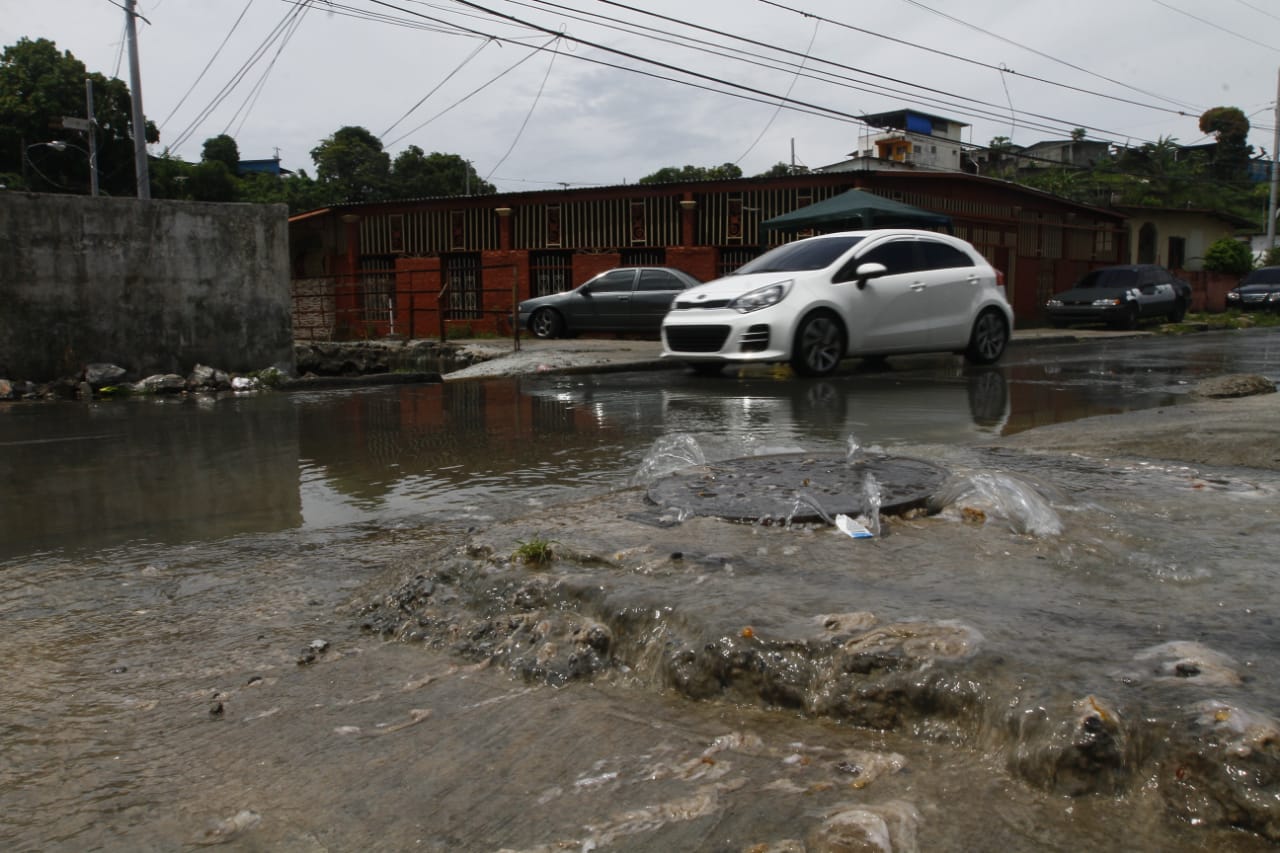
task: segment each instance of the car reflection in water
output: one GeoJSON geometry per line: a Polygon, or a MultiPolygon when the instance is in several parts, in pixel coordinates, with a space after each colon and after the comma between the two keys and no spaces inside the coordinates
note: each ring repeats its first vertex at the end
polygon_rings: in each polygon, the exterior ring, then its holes
{"type": "Polygon", "coordinates": [[[520,393],[574,409],[578,418],[588,418],[600,427],[627,424],[635,427],[660,425],[652,434],[690,433],[697,437],[709,459],[780,450],[844,448],[851,437],[861,444],[880,442],[956,442],[1001,434],[1010,416],[1009,390],[1003,368],[952,367],[943,374],[931,371],[926,380],[918,374],[900,376],[889,370],[873,373],[853,373],[818,379],[797,378],[789,372],[746,374],[733,381],[702,381],[686,374],[673,383],[669,374],[632,374],[625,385],[608,376],[523,381],[520,393]]]}

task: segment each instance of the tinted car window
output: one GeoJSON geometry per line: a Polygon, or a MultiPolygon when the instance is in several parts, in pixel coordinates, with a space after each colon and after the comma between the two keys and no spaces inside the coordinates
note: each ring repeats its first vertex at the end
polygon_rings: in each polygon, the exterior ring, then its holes
{"type": "Polygon", "coordinates": [[[834,236],[827,238],[805,240],[780,246],[749,262],[735,271],[734,275],[768,272],[801,271],[823,269],[833,263],[861,240],[861,236],[834,236]]]}
{"type": "Polygon", "coordinates": [[[637,291],[664,291],[683,290],[685,286],[683,281],[671,273],[661,270],[651,270],[647,269],[641,271],[640,279],[636,287],[637,291]]]}
{"type": "Polygon", "coordinates": [[[1103,269],[1092,271],[1086,274],[1076,286],[1080,288],[1095,288],[1134,287],[1138,285],[1139,281],[1138,271],[1131,269],[1103,269]]]}
{"type": "Polygon", "coordinates": [[[1241,282],[1241,284],[1258,284],[1262,283],[1271,284],[1280,283],[1280,267],[1266,267],[1250,272],[1241,282]]]}
{"type": "Polygon", "coordinates": [[[903,240],[898,240],[874,247],[858,259],[859,265],[870,262],[883,264],[888,275],[900,274],[920,269],[915,250],[915,241],[903,240]]]}
{"type": "Polygon", "coordinates": [[[589,290],[593,293],[628,292],[632,291],[632,286],[635,275],[635,270],[615,270],[604,274],[590,282],[589,290]]]}
{"type": "Polygon", "coordinates": [[[974,261],[969,255],[950,245],[922,239],[917,246],[922,256],[921,260],[922,268],[927,269],[943,269],[967,267],[974,267],[974,261]]]}

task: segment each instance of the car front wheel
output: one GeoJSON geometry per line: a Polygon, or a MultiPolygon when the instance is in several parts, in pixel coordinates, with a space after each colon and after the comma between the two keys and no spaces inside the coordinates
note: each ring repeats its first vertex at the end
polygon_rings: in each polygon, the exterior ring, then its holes
{"type": "Polygon", "coordinates": [[[825,376],[834,371],[845,354],[846,346],[843,327],[835,316],[826,312],[817,312],[804,317],[797,330],[790,363],[794,371],[805,376],[825,376]]]}
{"type": "Polygon", "coordinates": [[[1009,331],[1007,321],[997,310],[989,309],[980,314],[974,324],[971,334],[970,342],[965,354],[968,361],[977,364],[992,364],[1001,357],[1009,341],[1009,331]]]}
{"type": "Polygon", "coordinates": [[[530,322],[530,329],[536,337],[546,339],[560,337],[564,331],[564,324],[560,315],[551,308],[541,308],[533,315],[530,322]]]}

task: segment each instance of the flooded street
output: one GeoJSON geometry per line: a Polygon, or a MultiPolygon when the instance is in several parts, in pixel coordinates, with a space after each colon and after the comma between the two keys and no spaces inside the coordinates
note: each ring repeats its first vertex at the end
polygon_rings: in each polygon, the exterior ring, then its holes
{"type": "Polygon", "coordinates": [[[918,359],[807,382],[764,372],[711,379],[670,371],[537,377],[211,399],[0,405],[0,654],[9,663],[0,690],[0,845],[11,850],[173,850],[215,845],[247,850],[787,850],[836,849],[848,826],[869,827],[899,850],[1266,850],[1280,837],[1276,742],[1266,717],[1280,707],[1280,607],[1274,598],[1279,478],[1272,472],[1038,454],[999,446],[1001,437],[1094,415],[1181,405],[1198,378],[1245,371],[1280,380],[1280,334],[1262,333],[1018,349],[999,369],[965,370],[949,359],[918,359]],[[785,452],[846,458],[852,446],[935,462],[970,487],[998,474],[994,496],[957,492],[936,514],[888,520],[884,538],[856,542],[824,525],[749,524],[673,516],[645,500],[646,485],[674,468],[674,446],[710,461],[785,452]],[[558,558],[542,569],[510,560],[517,544],[547,540],[558,558]],[[1028,484],[1039,516],[1002,504],[1013,484],[1028,484]]]}

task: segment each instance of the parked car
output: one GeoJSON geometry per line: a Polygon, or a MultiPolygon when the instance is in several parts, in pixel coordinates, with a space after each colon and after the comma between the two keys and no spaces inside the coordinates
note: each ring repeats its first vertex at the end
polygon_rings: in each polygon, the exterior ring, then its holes
{"type": "Polygon", "coordinates": [[[1069,290],[1056,294],[1046,301],[1045,308],[1049,322],[1056,327],[1064,327],[1076,323],[1105,323],[1117,328],[1134,329],[1144,320],[1156,317],[1166,318],[1170,322],[1179,322],[1184,318],[1191,299],[1191,289],[1188,283],[1174,276],[1166,268],[1152,264],[1135,264],[1110,266],[1089,271],[1069,290]]]}
{"type": "Polygon", "coordinates": [[[683,271],[667,267],[620,267],[601,273],[572,290],[525,300],[518,304],[518,324],[540,338],[552,338],[589,331],[657,333],[674,297],[699,284],[698,280],[683,271]]]}
{"type": "Polygon", "coordinates": [[[1004,293],[1003,278],[970,243],[944,234],[908,229],[880,229],[836,233],[803,239],[774,248],[729,275],[679,294],[662,324],[663,357],[683,360],[699,372],[717,373],[725,364],[787,362],[801,375],[818,376],[831,373],[845,356],[880,358],[903,353],[958,352],[977,363],[992,363],[1002,356],[1012,331],[1013,315],[1004,293]]]}
{"type": "Polygon", "coordinates": [[[1247,274],[1236,287],[1226,294],[1226,304],[1227,308],[1237,308],[1245,311],[1262,310],[1280,311],[1280,266],[1270,266],[1257,269],[1247,274]]]}

